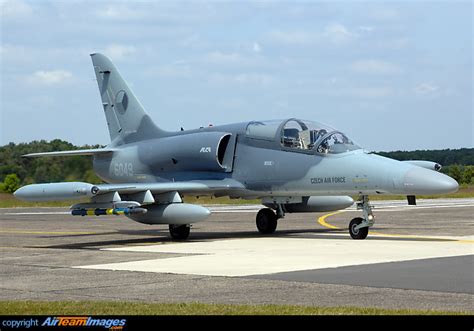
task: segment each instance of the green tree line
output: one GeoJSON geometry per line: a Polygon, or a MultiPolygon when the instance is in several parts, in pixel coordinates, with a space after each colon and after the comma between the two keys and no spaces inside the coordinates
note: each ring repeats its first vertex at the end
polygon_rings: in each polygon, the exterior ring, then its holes
{"type": "Polygon", "coordinates": [[[404,151],[380,152],[376,152],[376,154],[402,161],[409,160],[421,160],[437,162],[443,166],[441,172],[446,174],[457,180],[461,184],[474,184],[474,148],[462,148],[460,149],[426,150],[404,151]]]}
{"type": "Polygon", "coordinates": [[[29,158],[21,157],[23,155],[31,153],[96,148],[100,148],[100,145],[93,145],[75,146],[68,142],[57,139],[48,142],[44,140],[18,144],[12,143],[0,147],[0,190],[8,192],[12,192],[21,186],[33,183],[41,183],[65,181],[83,181],[93,183],[100,183],[101,181],[95,174],[92,168],[92,158],[88,156],[51,157],[29,158]]]}
{"type": "MultiPolygon", "coordinates": [[[[88,156],[25,158],[21,156],[30,153],[96,148],[103,147],[99,145],[76,146],[66,141],[57,139],[48,142],[44,140],[18,144],[12,143],[0,147],[0,191],[12,192],[21,186],[33,183],[38,183],[68,181],[83,181],[93,183],[100,183],[101,181],[95,174],[92,168],[92,158],[88,156]]],[[[474,184],[474,148],[464,148],[460,149],[430,150],[377,152],[377,154],[399,160],[425,160],[437,162],[443,165],[442,171],[454,178],[461,183],[474,184]]]]}
{"type": "Polygon", "coordinates": [[[380,152],[375,152],[376,154],[387,157],[402,161],[407,160],[421,160],[437,162],[443,166],[450,166],[455,164],[462,165],[474,165],[474,148],[462,148],[460,149],[427,150],[404,151],[380,152]]]}

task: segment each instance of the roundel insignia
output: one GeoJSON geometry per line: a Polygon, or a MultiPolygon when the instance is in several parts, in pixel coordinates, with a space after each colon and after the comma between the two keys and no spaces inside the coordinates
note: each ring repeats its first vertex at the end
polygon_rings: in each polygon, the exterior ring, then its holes
{"type": "Polygon", "coordinates": [[[93,186],[91,189],[91,193],[94,195],[95,195],[99,192],[99,188],[97,186],[93,186]]]}
{"type": "Polygon", "coordinates": [[[115,102],[115,108],[120,114],[124,114],[126,112],[128,105],[128,97],[125,91],[124,90],[120,90],[116,95],[115,102]]]}

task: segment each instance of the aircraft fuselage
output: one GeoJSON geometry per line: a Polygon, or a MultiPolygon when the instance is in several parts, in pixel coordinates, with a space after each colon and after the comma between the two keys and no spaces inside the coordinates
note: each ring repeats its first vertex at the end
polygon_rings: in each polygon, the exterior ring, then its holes
{"type": "Polygon", "coordinates": [[[313,150],[285,149],[281,144],[278,136],[273,140],[265,140],[248,137],[245,130],[247,122],[219,127],[210,127],[189,131],[183,131],[161,138],[123,144],[114,147],[118,150],[112,154],[94,156],[94,169],[101,178],[110,183],[189,181],[210,179],[215,180],[230,178],[243,184],[246,189],[238,192],[229,192],[230,196],[241,197],[345,195],[401,194],[406,195],[450,193],[457,190],[458,184],[446,175],[410,164],[372,154],[360,149],[334,154],[321,154],[313,150]],[[223,137],[228,140],[225,147],[219,145],[223,137]]]}

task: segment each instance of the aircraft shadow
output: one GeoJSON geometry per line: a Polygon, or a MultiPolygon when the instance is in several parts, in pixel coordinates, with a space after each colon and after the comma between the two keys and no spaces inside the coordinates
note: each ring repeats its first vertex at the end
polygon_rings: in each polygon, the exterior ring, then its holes
{"type": "MultiPolygon", "coordinates": [[[[229,239],[274,238],[295,238],[325,240],[353,240],[349,235],[345,229],[301,229],[297,230],[284,230],[278,231],[271,235],[262,235],[255,231],[208,232],[202,232],[196,231],[191,233],[190,237],[185,241],[173,240],[170,238],[167,230],[119,230],[114,232],[104,233],[97,233],[96,235],[140,235],[146,237],[140,238],[122,239],[116,238],[108,240],[103,240],[72,243],[34,247],[37,248],[62,249],[89,249],[96,250],[113,246],[120,246],[129,245],[186,243],[187,242],[204,242],[229,239]],[[342,237],[341,234],[348,234],[342,237]]],[[[431,242],[437,242],[456,241],[451,239],[425,238],[418,238],[390,236],[391,237],[373,236],[369,235],[366,240],[375,241],[382,241],[431,242]]],[[[95,234],[86,234],[92,236],[95,234]]],[[[65,237],[71,236],[67,234],[65,237]]]]}

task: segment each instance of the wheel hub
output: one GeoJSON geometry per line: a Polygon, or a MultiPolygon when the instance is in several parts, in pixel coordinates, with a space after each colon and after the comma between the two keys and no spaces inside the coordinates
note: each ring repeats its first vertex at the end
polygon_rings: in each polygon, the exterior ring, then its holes
{"type": "Polygon", "coordinates": [[[357,224],[353,224],[352,227],[352,229],[351,229],[354,234],[357,235],[359,234],[359,227],[358,229],[357,224]]]}

